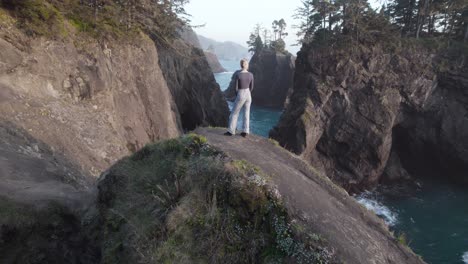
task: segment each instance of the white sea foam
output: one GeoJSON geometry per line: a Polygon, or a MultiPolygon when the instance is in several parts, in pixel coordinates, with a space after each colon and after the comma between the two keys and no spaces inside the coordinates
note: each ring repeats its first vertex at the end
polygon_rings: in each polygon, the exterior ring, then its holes
{"type": "Polygon", "coordinates": [[[372,193],[368,192],[365,192],[359,195],[360,196],[355,197],[358,202],[363,205],[369,210],[373,211],[373,212],[384,220],[389,226],[393,226],[397,223],[398,219],[398,216],[396,212],[394,212],[388,207],[384,205],[379,201],[376,198],[372,197],[372,193]]]}
{"type": "Polygon", "coordinates": [[[462,261],[466,264],[468,264],[468,251],[464,253],[462,257],[462,261]]]}
{"type": "Polygon", "coordinates": [[[235,73],[231,71],[224,71],[226,72],[217,73],[220,74],[227,74],[225,75],[230,74],[231,75],[235,73]]]}

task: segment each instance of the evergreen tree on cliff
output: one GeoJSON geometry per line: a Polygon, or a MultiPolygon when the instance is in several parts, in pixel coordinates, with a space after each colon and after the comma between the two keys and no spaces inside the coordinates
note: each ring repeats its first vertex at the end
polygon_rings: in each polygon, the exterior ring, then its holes
{"type": "Polygon", "coordinates": [[[390,2],[389,7],[389,13],[392,21],[400,30],[403,36],[410,36],[418,38],[422,36],[433,36],[442,34],[453,38],[467,41],[468,35],[468,2],[464,0],[395,0],[390,2]]]}
{"type": "Polygon", "coordinates": [[[264,46],[261,36],[262,30],[262,28],[260,24],[257,24],[254,28],[253,32],[250,34],[249,39],[247,42],[249,48],[249,52],[253,52],[254,53],[260,51],[264,46]]]}
{"type": "Polygon", "coordinates": [[[373,11],[367,0],[303,0],[301,6],[296,10],[295,18],[300,20],[300,24],[295,26],[299,29],[298,34],[300,43],[307,43],[311,41],[315,32],[323,31],[347,34],[351,33],[358,38],[360,34],[369,32],[371,27],[378,26],[374,29],[379,30],[383,24],[378,22],[379,25],[373,24],[376,20],[384,18],[399,30],[402,36],[419,38],[423,37],[446,36],[453,39],[468,41],[468,1],[464,0],[397,0],[387,1],[380,14],[373,11]]]}
{"type": "Polygon", "coordinates": [[[274,20],[272,24],[272,28],[274,33],[274,39],[275,40],[271,41],[270,46],[274,51],[279,52],[284,52],[286,51],[285,46],[286,48],[286,45],[283,39],[283,38],[287,36],[288,34],[286,31],[286,27],[287,25],[284,19],[279,19],[281,20],[274,20]]]}

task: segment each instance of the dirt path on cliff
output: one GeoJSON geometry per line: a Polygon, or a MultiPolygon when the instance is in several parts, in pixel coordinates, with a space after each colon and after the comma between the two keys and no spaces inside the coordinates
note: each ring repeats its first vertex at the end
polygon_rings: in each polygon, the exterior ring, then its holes
{"type": "Polygon", "coordinates": [[[243,159],[259,167],[271,177],[272,181],[285,201],[286,207],[293,218],[297,219],[310,228],[309,232],[319,233],[334,249],[338,257],[346,263],[362,264],[367,263],[425,263],[405,246],[398,243],[388,230],[382,220],[359,204],[343,190],[335,185],[326,177],[322,176],[302,160],[265,139],[257,136],[251,136],[246,139],[239,136],[229,137],[222,135],[225,131],[221,129],[211,128],[199,128],[195,132],[206,137],[211,145],[221,150],[234,159],[243,159]]]}
{"type": "Polygon", "coordinates": [[[0,196],[7,198],[14,202],[31,205],[37,208],[41,208],[47,206],[51,202],[60,204],[72,210],[80,210],[85,208],[94,200],[95,194],[91,179],[88,180],[79,170],[61,156],[54,153],[44,144],[35,140],[24,131],[17,129],[11,124],[0,122],[0,196]]]}

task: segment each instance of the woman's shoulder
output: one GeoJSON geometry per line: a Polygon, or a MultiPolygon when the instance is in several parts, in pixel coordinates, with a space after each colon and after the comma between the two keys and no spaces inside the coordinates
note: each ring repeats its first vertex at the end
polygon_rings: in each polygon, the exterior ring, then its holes
{"type": "Polygon", "coordinates": [[[240,72],[236,75],[243,74],[247,74],[253,77],[253,73],[249,71],[238,71],[240,72]]]}

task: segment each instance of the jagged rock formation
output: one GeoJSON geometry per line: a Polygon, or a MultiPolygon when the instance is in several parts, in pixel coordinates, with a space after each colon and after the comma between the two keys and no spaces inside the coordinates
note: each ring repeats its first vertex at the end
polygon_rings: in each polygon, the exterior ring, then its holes
{"type": "MultiPolygon", "coordinates": [[[[444,175],[451,175],[460,180],[466,180],[468,157],[466,151],[468,143],[464,136],[468,131],[466,95],[467,84],[466,64],[462,67],[455,67],[445,72],[436,72],[434,54],[419,46],[400,48],[400,51],[389,53],[380,45],[358,45],[357,49],[317,46],[310,45],[302,47],[297,60],[293,92],[290,98],[290,103],[279,123],[269,134],[282,145],[305,158],[347,189],[358,190],[377,183],[383,173],[390,179],[406,178],[408,174],[406,170],[420,171],[424,162],[427,168],[442,170],[444,175]],[[392,159],[388,158],[393,150],[392,159]]],[[[456,65],[450,57],[448,65],[456,65]]]]}
{"type": "Polygon", "coordinates": [[[444,64],[449,64],[449,68],[438,71],[430,93],[421,109],[413,109],[405,106],[402,110],[404,117],[394,128],[394,149],[400,157],[403,167],[412,174],[419,174],[450,178],[457,182],[468,183],[468,127],[468,64],[463,56],[456,53],[452,56],[441,55],[444,64]]]}
{"type": "Polygon", "coordinates": [[[153,41],[141,33],[133,43],[111,39],[101,42],[81,34],[72,35],[62,40],[52,40],[44,38],[30,38],[17,29],[13,23],[5,20],[0,30],[0,120],[10,122],[26,130],[34,137],[48,145],[55,151],[63,153],[86,171],[97,175],[122,156],[135,151],[151,141],[177,136],[187,129],[191,129],[198,125],[208,125],[223,126],[227,122],[228,108],[210,70],[202,51],[193,47],[186,52],[194,58],[186,58],[169,48],[157,49],[153,41]],[[163,71],[157,62],[163,64],[163,71]]]}
{"type": "MultiPolygon", "coordinates": [[[[291,88],[292,89],[295,64],[295,57],[289,53],[285,54],[273,51],[274,50],[262,50],[262,51],[255,53],[250,62],[248,70],[254,74],[255,81],[254,89],[252,93],[252,103],[256,105],[275,108],[281,108],[285,105],[286,99],[291,88]]],[[[235,84],[232,80],[227,90],[225,91],[225,95],[228,100],[233,100],[235,97],[235,84]]]]}
{"type": "Polygon", "coordinates": [[[1,32],[0,47],[3,51],[0,84],[2,88],[0,108],[2,119],[10,122],[28,131],[34,137],[70,157],[88,171],[98,174],[122,156],[138,149],[153,140],[177,136],[182,132],[182,123],[177,119],[178,111],[158,64],[158,53],[153,42],[143,36],[137,45],[111,43],[101,44],[88,38],[82,48],[75,46],[72,39],[65,41],[52,41],[40,38],[29,38],[14,29],[1,32]]]}
{"type": "Polygon", "coordinates": [[[216,54],[213,53],[209,51],[205,51],[204,53],[206,57],[211,69],[213,73],[217,73],[226,72],[226,69],[223,68],[218,59],[216,55],[216,54]]]}
{"type": "Polygon", "coordinates": [[[202,50],[186,43],[182,41],[176,40],[170,47],[157,42],[159,54],[159,63],[168,86],[173,96],[178,111],[181,124],[185,131],[193,130],[198,126],[227,126],[229,111],[227,104],[215,79],[210,67],[202,50]]]}
{"type": "Polygon", "coordinates": [[[181,39],[176,40],[168,46],[167,43],[156,40],[159,52],[159,63],[169,87],[173,95],[180,114],[182,125],[185,131],[193,130],[198,126],[205,126],[209,125],[220,126],[227,126],[227,122],[229,115],[229,110],[227,104],[223,98],[220,88],[215,79],[211,68],[212,58],[207,53],[203,51],[196,34],[190,27],[184,27],[180,33],[181,39]]]}
{"type": "Polygon", "coordinates": [[[203,50],[203,48],[201,45],[197,35],[193,30],[191,27],[185,26],[180,30],[179,29],[180,38],[185,42],[195,47],[203,50]]]}

